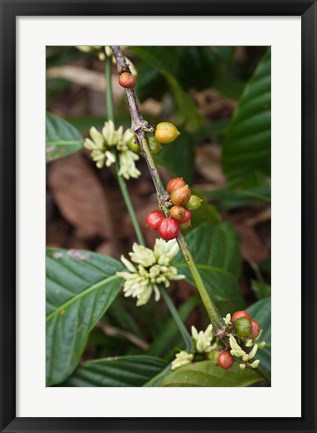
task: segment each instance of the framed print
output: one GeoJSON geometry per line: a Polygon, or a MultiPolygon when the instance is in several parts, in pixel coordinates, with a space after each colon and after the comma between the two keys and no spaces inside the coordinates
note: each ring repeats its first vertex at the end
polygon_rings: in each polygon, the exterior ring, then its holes
{"type": "Polygon", "coordinates": [[[1,1],[1,342],[1,432],[147,431],[264,432],[315,432],[316,366],[315,192],[316,98],[316,1],[303,1],[141,2],[1,1]]]}

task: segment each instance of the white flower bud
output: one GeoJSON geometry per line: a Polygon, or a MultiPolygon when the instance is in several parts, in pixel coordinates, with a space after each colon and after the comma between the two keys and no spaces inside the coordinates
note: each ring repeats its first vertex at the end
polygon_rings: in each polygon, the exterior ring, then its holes
{"type": "Polygon", "coordinates": [[[193,354],[191,354],[185,351],[182,351],[175,355],[175,360],[173,360],[172,364],[171,369],[174,370],[180,367],[185,365],[190,364],[193,359],[193,354]]]}

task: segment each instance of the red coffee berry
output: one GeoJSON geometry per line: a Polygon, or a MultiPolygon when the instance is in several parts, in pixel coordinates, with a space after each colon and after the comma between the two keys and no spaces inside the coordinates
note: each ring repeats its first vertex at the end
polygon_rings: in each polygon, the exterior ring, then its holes
{"type": "Polygon", "coordinates": [[[218,363],[222,368],[226,370],[230,369],[233,365],[234,363],[234,359],[230,352],[226,351],[221,351],[219,354],[218,359],[218,363]]]}
{"type": "Polygon", "coordinates": [[[260,334],[261,330],[259,323],[255,320],[251,320],[251,323],[252,327],[251,332],[249,336],[249,338],[254,339],[260,334]]]}
{"type": "Polygon", "coordinates": [[[178,235],[179,231],[179,223],[173,218],[165,218],[161,220],[161,221],[158,228],[158,231],[161,237],[165,240],[169,240],[173,239],[178,235]]]}
{"type": "Polygon", "coordinates": [[[128,72],[124,72],[119,75],[118,80],[120,85],[125,88],[133,88],[136,84],[136,80],[134,76],[130,73],[128,72]]]}
{"type": "Polygon", "coordinates": [[[161,221],[165,218],[162,212],[158,210],[157,210],[149,213],[146,218],[146,226],[153,230],[157,230],[161,221]]]}
{"type": "Polygon", "coordinates": [[[178,221],[183,224],[183,223],[187,223],[191,218],[191,213],[188,209],[187,211],[186,209],[184,217],[180,220],[178,221]]]}
{"type": "Polygon", "coordinates": [[[181,222],[184,222],[181,220],[185,217],[186,211],[186,210],[184,207],[180,206],[173,206],[170,210],[170,215],[175,219],[181,222]]]}
{"type": "Polygon", "coordinates": [[[173,190],[170,195],[171,200],[174,205],[183,205],[189,200],[191,196],[191,192],[187,184],[184,186],[180,187],[173,190]]]}
{"type": "Polygon", "coordinates": [[[169,181],[166,187],[168,193],[171,194],[171,192],[175,189],[186,185],[185,181],[180,177],[176,178],[174,178],[169,181]]]}
{"type": "Polygon", "coordinates": [[[238,319],[244,317],[248,319],[250,319],[250,314],[243,310],[238,310],[240,311],[236,311],[233,315],[231,321],[233,323],[238,319]]]}

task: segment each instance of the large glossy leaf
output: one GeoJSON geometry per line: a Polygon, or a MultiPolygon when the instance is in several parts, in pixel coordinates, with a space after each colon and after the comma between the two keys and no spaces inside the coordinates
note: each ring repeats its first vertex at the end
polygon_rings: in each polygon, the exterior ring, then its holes
{"type": "MultiPolygon", "coordinates": [[[[230,311],[243,307],[243,301],[239,281],[241,262],[238,238],[230,224],[226,223],[222,223],[215,225],[206,222],[190,232],[186,237],[188,243],[192,254],[207,289],[213,299],[217,304],[223,314],[230,311]]],[[[188,281],[193,283],[192,276],[185,263],[180,252],[175,259],[174,263],[180,273],[185,274],[188,281]]]]}
{"type": "Polygon", "coordinates": [[[160,386],[179,387],[246,387],[261,381],[263,378],[256,370],[249,369],[241,370],[236,362],[230,370],[225,370],[218,366],[214,366],[211,361],[204,361],[195,363],[179,368],[173,372],[162,381],[160,386]]]}
{"type": "Polygon", "coordinates": [[[122,279],[116,276],[116,272],[123,269],[121,264],[112,258],[87,251],[77,250],[48,249],[46,258],[46,373],[48,385],[60,383],[75,369],[86,344],[89,332],[96,324],[118,294],[122,285],[122,279]]]}
{"type": "Polygon", "coordinates": [[[271,189],[270,185],[264,184],[263,185],[256,187],[244,189],[233,190],[226,188],[213,189],[207,190],[205,189],[201,191],[197,190],[196,193],[199,196],[217,203],[217,206],[221,208],[226,210],[244,206],[250,206],[261,203],[271,203],[271,189]]]}
{"type": "Polygon", "coordinates": [[[161,73],[168,83],[170,88],[173,93],[178,109],[182,116],[185,122],[187,122],[190,126],[195,127],[199,126],[202,122],[201,118],[198,115],[193,100],[187,92],[181,86],[175,74],[180,56],[180,52],[179,47],[167,47],[169,48],[150,46],[134,46],[130,48],[135,54],[161,73]]]}
{"type": "Polygon", "coordinates": [[[77,151],[82,148],[83,144],[83,139],[79,131],[63,119],[57,117],[47,112],[46,119],[46,161],[49,162],[59,158],[64,157],[73,153],[77,151]]]}
{"type": "Polygon", "coordinates": [[[233,184],[241,184],[251,186],[258,183],[264,177],[270,175],[271,141],[271,63],[270,48],[268,50],[249,81],[246,86],[228,129],[223,149],[223,167],[229,181],[233,184]]]}
{"type": "Polygon", "coordinates": [[[264,349],[259,350],[257,354],[256,358],[260,360],[263,367],[270,372],[271,370],[271,297],[260,300],[251,306],[247,310],[250,314],[253,319],[259,322],[260,326],[263,331],[259,340],[259,341],[264,341],[267,343],[264,349]]]}
{"type": "Polygon", "coordinates": [[[169,170],[172,175],[176,177],[182,177],[186,180],[189,185],[193,183],[194,163],[194,144],[190,134],[189,134],[184,131],[182,131],[181,135],[171,144],[164,145],[160,153],[155,158],[157,162],[168,170],[169,170]]]}
{"type": "Polygon", "coordinates": [[[135,387],[142,386],[154,377],[158,375],[166,366],[166,362],[156,357],[140,355],[129,356],[88,361],[78,368],[61,386],[90,387],[135,387]]]}
{"type": "MultiPolygon", "coordinates": [[[[217,209],[213,205],[209,204],[205,201],[203,201],[201,207],[193,212],[191,218],[192,226],[195,227],[207,222],[215,224],[217,224],[221,222],[221,217],[217,209]]],[[[195,195],[195,191],[191,191],[194,193],[195,195]]]]}

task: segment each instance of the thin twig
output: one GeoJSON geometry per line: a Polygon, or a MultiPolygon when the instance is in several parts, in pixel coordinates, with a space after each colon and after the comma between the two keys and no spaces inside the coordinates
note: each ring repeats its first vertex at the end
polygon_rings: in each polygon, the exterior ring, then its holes
{"type": "MultiPolygon", "coordinates": [[[[135,134],[141,147],[153,181],[155,186],[159,205],[162,211],[166,214],[168,210],[166,206],[169,200],[169,196],[163,185],[154,160],[149,148],[146,133],[155,130],[143,118],[139,111],[134,89],[125,89],[132,122],[131,129],[135,134]]],[[[223,321],[215,305],[209,295],[205,287],[196,265],[190,253],[189,248],[182,234],[178,234],[177,241],[186,263],[191,272],[197,288],[201,296],[202,300],[215,331],[221,334],[225,329],[223,321]]],[[[119,46],[111,46],[116,60],[118,73],[127,72],[131,72],[119,46]]]]}
{"type": "MultiPolygon", "coordinates": [[[[146,246],[146,245],[138,220],[132,203],[126,183],[122,176],[119,175],[119,170],[120,168],[118,151],[116,151],[116,171],[118,182],[130,216],[139,244],[146,246]]],[[[163,288],[162,294],[183,339],[187,349],[191,349],[191,338],[176,309],[172,301],[167,292],[163,288]]],[[[108,119],[114,121],[112,94],[112,63],[110,58],[106,58],[105,64],[106,94],[106,100],[105,100],[108,119]]]]}
{"type": "Polygon", "coordinates": [[[122,337],[129,341],[139,348],[144,351],[148,351],[149,345],[146,341],[142,340],[138,337],[132,334],[127,331],[123,330],[107,324],[103,321],[101,321],[97,324],[97,328],[98,328],[103,331],[105,335],[117,337],[118,336],[122,337]]]}

